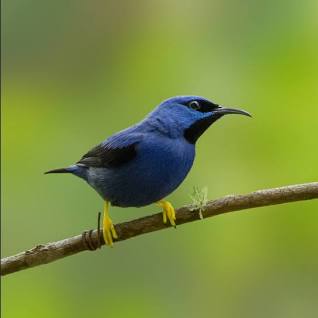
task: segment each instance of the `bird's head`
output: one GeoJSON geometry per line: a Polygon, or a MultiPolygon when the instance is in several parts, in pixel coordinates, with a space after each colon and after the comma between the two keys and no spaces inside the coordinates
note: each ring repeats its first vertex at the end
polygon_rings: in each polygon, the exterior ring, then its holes
{"type": "Polygon", "coordinates": [[[224,107],[213,102],[205,98],[198,96],[176,96],[168,99],[160,104],[154,113],[158,119],[159,117],[162,122],[167,122],[168,125],[175,126],[174,128],[179,130],[188,141],[194,144],[210,125],[225,115],[230,114],[238,114],[252,117],[247,111],[232,108],[224,107]]]}

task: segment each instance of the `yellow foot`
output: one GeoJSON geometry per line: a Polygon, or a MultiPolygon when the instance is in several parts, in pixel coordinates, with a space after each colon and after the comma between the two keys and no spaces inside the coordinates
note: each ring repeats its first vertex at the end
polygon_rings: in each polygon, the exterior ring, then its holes
{"type": "Polygon", "coordinates": [[[175,227],[176,227],[175,221],[176,219],[175,211],[173,207],[170,202],[162,200],[157,202],[159,206],[161,206],[163,209],[163,223],[167,224],[167,219],[169,219],[170,224],[175,227]]]}
{"type": "Polygon", "coordinates": [[[103,225],[103,234],[104,240],[106,245],[113,246],[113,239],[117,239],[118,237],[111,219],[110,220],[109,211],[109,202],[107,201],[106,200],[104,206],[103,225]]]}

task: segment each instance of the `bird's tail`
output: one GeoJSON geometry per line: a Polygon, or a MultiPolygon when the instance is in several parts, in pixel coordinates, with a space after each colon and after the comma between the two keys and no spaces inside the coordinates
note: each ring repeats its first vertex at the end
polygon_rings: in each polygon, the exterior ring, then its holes
{"type": "Polygon", "coordinates": [[[44,174],[62,173],[74,173],[76,169],[76,165],[74,165],[69,167],[63,168],[55,169],[45,172],[44,174]]]}

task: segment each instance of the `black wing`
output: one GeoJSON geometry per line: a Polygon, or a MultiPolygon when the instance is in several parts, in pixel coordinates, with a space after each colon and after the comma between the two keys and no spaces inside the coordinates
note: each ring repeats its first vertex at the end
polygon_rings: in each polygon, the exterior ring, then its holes
{"type": "Polygon", "coordinates": [[[98,167],[113,168],[118,167],[132,160],[137,154],[136,148],[138,142],[123,147],[117,148],[113,148],[102,144],[98,145],[92,149],[82,157],[80,161],[76,162],[79,164],[82,164],[88,167],[98,167]]]}

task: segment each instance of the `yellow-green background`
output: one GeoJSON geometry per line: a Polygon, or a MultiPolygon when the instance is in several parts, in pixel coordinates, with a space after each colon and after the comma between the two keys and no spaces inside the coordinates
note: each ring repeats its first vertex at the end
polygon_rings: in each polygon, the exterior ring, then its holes
{"type": "MultiPolygon", "coordinates": [[[[211,127],[197,145],[197,157],[193,168],[183,185],[169,197],[176,207],[188,203],[193,186],[208,186],[210,199],[232,193],[242,193],[264,188],[317,180],[318,141],[318,1],[170,1],[4,0],[3,4],[2,57],[3,64],[2,101],[2,255],[7,256],[38,244],[65,238],[96,225],[96,213],[102,209],[102,199],[81,180],[69,175],[43,176],[44,171],[73,163],[91,147],[113,133],[138,121],[163,99],[179,94],[199,94],[225,105],[239,106],[253,113],[253,120],[237,116],[226,117],[211,127]]],[[[139,237],[93,253],[86,252],[40,267],[10,275],[2,279],[2,317],[277,317],[281,318],[318,317],[318,202],[312,201],[257,209],[222,216],[139,237]]],[[[158,211],[158,207],[150,206],[143,209],[112,208],[111,213],[115,223],[158,211]]]]}

